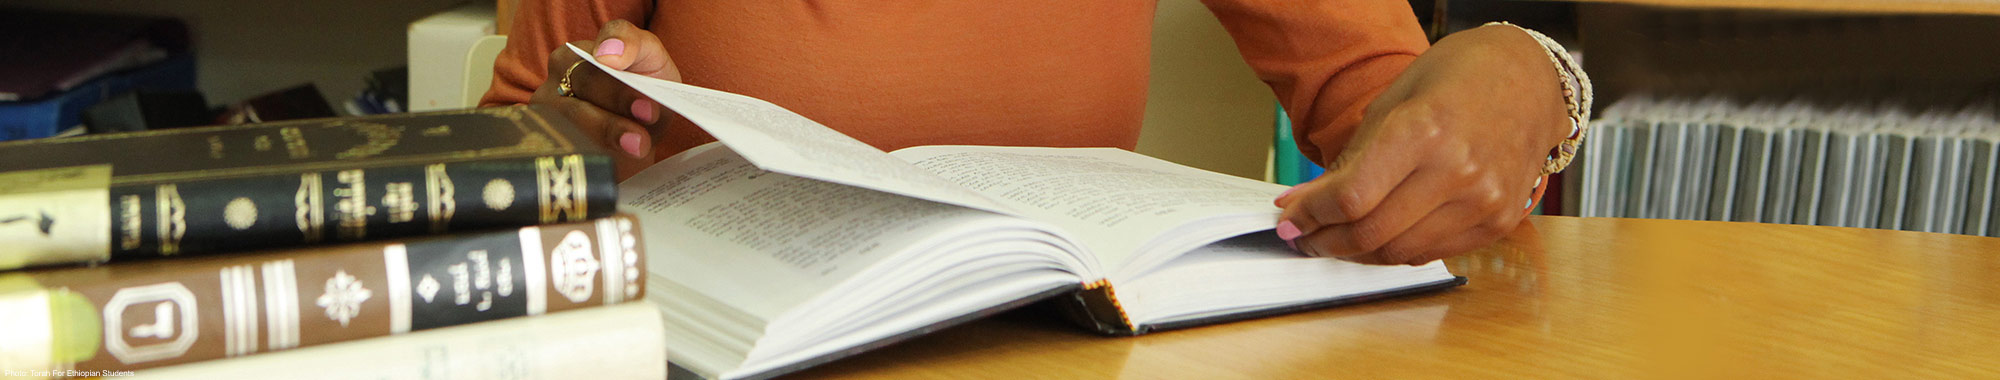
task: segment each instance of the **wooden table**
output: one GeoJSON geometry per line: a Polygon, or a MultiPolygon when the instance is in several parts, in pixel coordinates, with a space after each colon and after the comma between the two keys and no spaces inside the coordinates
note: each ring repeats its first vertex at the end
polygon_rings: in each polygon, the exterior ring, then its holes
{"type": "Polygon", "coordinates": [[[1118,379],[1203,378],[1758,378],[2000,378],[2000,239],[1897,231],[1739,223],[1595,218],[1535,217],[1496,245],[1447,261],[1453,272],[1469,278],[1469,285],[1445,292],[1285,316],[1127,338],[1097,336],[1040,314],[1017,312],[983,320],[806,371],[801,378],[1007,378],[1118,379]]]}
{"type": "Polygon", "coordinates": [[[1571,1],[1583,3],[1608,3],[1691,8],[1748,9],[1788,11],[1858,13],[1935,14],[1963,14],[2000,15],[2000,4],[1982,0],[1544,0],[1549,1],[1571,1]]]}

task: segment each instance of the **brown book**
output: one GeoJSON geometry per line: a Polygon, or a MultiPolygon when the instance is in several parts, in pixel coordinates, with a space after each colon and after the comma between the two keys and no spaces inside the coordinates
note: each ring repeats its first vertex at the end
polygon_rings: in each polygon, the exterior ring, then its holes
{"type": "Polygon", "coordinates": [[[0,356],[0,368],[93,371],[132,370],[217,359],[638,300],[644,296],[645,265],[635,220],[625,215],[588,221],[418,239],[340,245],[188,259],[123,263],[96,267],[21,271],[0,276],[0,356]]]}
{"type": "Polygon", "coordinates": [[[306,120],[253,125],[180,129],[0,143],[0,240],[13,244],[0,245],[0,271],[31,266],[278,248],[584,220],[611,215],[616,197],[610,159],[559,114],[526,105],[431,113],[306,120]]]}

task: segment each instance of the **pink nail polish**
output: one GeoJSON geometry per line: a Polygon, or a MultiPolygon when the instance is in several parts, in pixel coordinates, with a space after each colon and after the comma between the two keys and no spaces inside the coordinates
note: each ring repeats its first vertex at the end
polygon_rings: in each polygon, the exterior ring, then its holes
{"type": "Polygon", "coordinates": [[[1292,250],[1302,252],[1298,248],[1295,242],[1291,240],[1286,240],[1284,241],[1287,245],[1287,246],[1291,248],[1292,250]]]}
{"type": "Polygon", "coordinates": [[[641,151],[642,137],[637,133],[626,133],[620,137],[620,144],[624,151],[634,157],[643,157],[643,152],[641,151]]]}
{"type": "Polygon", "coordinates": [[[645,124],[652,124],[658,119],[653,106],[653,102],[647,99],[638,99],[633,102],[631,106],[631,114],[639,121],[645,124]]]}
{"type": "Polygon", "coordinates": [[[1293,223],[1288,220],[1284,221],[1281,221],[1276,227],[1275,231],[1282,240],[1291,241],[1301,236],[1302,232],[1293,223]]]}
{"type": "Polygon", "coordinates": [[[600,56],[615,56],[622,55],[626,45],[619,39],[614,38],[601,41],[593,55],[600,56]]]}
{"type": "Polygon", "coordinates": [[[1275,198],[1276,201],[1281,202],[1294,192],[1299,186],[1294,186],[1289,188],[1280,194],[1275,198]]]}

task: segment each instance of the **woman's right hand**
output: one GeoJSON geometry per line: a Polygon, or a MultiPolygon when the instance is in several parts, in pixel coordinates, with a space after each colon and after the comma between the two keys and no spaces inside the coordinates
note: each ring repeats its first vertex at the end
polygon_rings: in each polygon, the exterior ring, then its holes
{"type": "MultiPolygon", "coordinates": [[[[548,73],[541,86],[533,93],[529,103],[553,107],[568,118],[599,145],[613,152],[617,179],[622,181],[655,162],[653,137],[663,130],[666,109],[587,63],[575,67],[582,59],[566,47],[558,47],[548,55],[548,73]],[[558,88],[565,75],[569,77],[571,96],[559,95],[558,88]]],[[[680,83],[681,75],[657,36],[624,20],[614,20],[603,25],[596,39],[569,42],[586,51],[592,51],[598,61],[607,67],[680,83]]]]}

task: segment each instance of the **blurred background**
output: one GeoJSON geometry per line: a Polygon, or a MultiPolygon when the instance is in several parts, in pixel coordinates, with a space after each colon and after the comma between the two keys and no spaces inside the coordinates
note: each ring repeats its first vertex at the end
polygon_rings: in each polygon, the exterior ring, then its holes
{"type": "MultiPolygon", "coordinates": [[[[1904,229],[2000,236],[1996,202],[1995,91],[2000,88],[2000,5],[1974,0],[1407,0],[1432,39],[1491,21],[1509,21],[1545,32],[1571,49],[1596,81],[1598,130],[1540,211],[1560,215],[1726,220],[1904,229]]],[[[504,43],[510,1],[368,0],[273,2],[238,0],[11,0],[0,6],[0,140],[244,122],[471,107],[487,84],[492,57],[504,43]]],[[[1153,73],[1140,152],[1185,164],[1241,176],[1292,184],[1315,176],[1314,166],[1292,151],[1271,92],[1247,67],[1214,16],[1196,0],[1159,1],[1153,43],[1153,73]]]]}

